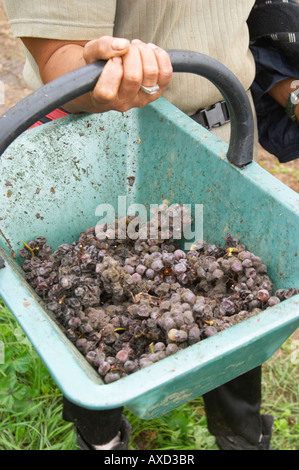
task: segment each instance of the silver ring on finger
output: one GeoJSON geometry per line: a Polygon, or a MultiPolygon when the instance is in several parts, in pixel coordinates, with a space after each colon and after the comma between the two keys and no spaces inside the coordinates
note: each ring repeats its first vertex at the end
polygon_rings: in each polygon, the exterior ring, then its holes
{"type": "Polygon", "coordinates": [[[141,84],[140,90],[147,94],[152,95],[160,91],[159,85],[157,84],[154,86],[150,87],[142,85],[141,84]]]}

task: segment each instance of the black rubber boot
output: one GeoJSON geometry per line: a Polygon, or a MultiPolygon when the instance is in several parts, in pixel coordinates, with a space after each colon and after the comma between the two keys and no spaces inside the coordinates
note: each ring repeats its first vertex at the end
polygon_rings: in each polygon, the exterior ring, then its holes
{"type": "Polygon", "coordinates": [[[93,446],[86,442],[80,434],[80,432],[75,425],[75,433],[76,431],[78,445],[80,450],[128,450],[129,440],[130,440],[131,426],[129,422],[123,414],[121,418],[120,429],[119,433],[120,435],[118,439],[118,436],[109,442],[104,444],[100,446],[93,446]]]}
{"type": "Polygon", "coordinates": [[[271,450],[270,444],[273,422],[273,417],[261,414],[262,390],[262,367],[259,366],[242,375],[203,395],[209,432],[216,438],[216,443],[221,450],[271,450]]]}
{"type": "Polygon", "coordinates": [[[242,437],[240,436],[216,436],[216,443],[220,450],[273,450],[270,443],[271,439],[273,424],[274,420],[272,416],[266,415],[261,415],[263,426],[263,433],[261,434],[259,442],[255,446],[242,437]]]}

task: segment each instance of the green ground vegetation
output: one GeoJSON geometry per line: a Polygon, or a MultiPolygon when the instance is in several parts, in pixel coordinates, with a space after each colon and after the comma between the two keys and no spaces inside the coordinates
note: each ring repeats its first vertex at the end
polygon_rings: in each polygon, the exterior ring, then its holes
{"type": "MultiPolygon", "coordinates": [[[[0,299],[0,342],[3,346],[4,354],[0,366],[0,450],[77,450],[76,438],[72,424],[62,420],[62,396],[37,354],[8,309],[0,299]]],[[[297,450],[299,441],[298,370],[298,340],[291,337],[272,358],[263,365],[263,412],[273,414],[275,421],[272,442],[274,450],[297,450]]],[[[145,421],[139,419],[127,410],[124,411],[132,426],[130,450],[217,450],[214,439],[208,432],[202,397],[201,397],[155,420],[145,421]]]]}

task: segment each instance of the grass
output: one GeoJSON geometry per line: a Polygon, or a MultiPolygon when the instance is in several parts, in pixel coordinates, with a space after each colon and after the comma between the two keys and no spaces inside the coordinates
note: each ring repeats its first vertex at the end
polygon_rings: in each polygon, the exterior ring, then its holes
{"type": "Polygon", "coordinates": [[[274,357],[265,364],[264,369],[263,387],[264,393],[264,402],[263,407],[266,413],[272,414],[275,418],[272,444],[275,449],[284,450],[299,450],[299,407],[298,403],[299,389],[298,373],[299,357],[299,341],[295,339],[290,338],[275,355],[274,357]]]}
{"type": "MultiPolygon", "coordinates": [[[[0,450],[77,450],[75,434],[71,423],[66,423],[62,418],[62,396],[28,340],[10,312],[0,300],[0,342],[4,343],[5,358],[0,365],[0,450]]],[[[298,341],[290,338],[277,353],[263,367],[263,412],[272,414],[275,419],[272,443],[275,450],[297,450],[299,441],[298,396],[298,341]]],[[[214,439],[208,432],[202,397],[201,397],[155,420],[149,421],[140,420],[127,410],[124,411],[132,426],[130,450],[217,450],[214,439]]]]}

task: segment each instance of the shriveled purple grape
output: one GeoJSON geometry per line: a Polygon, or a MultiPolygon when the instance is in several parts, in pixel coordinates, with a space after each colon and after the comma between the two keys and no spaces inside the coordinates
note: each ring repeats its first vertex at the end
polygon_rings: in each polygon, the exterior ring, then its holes
{"type": "Polygon", "coordinates": [[[250,301],[248,305],[249,310],[254,310],[252,309],[259,308],[261,306],[261,302],[257,299],[253,299],[255,300],[250,301]]]}
{"type": "Polygon", "coordinates": [[[231,270],[236,273],[239,273],[243,271],[243,267],[241,262],[237,260],[235,260],[231,265],[231,270]]]}
{"type": "Polygon", "coordinates": [[[154,279],[155,275],[155,271],[153,269],[149,268],[148,268],[145,273],[146,278],[150,279],[154,279]]]}
{"type": "Polygon", "coordinates": [[[161,319],[161,323],[162,327],[166,332],[176,327],[176,323],[173,317],[169,316],[165,316],[165,317],[161,319]]]}
{"type": "Polygon", "coordinates": [[[221,314],[226,315],[233,315],[235,312],[235,306],[233,302],[227,299],[225,299],[221,302],[219,310],[221,314]]]}
{"type": "Polygon", "coordinates": [[[179,347],[174,343],[171,343],[167,345],[166,350],[166,356],[170,356],[170,355],[174,354],[179,351],[179,347]]]}
{"type": "Polygon", "coordinates": [[[168,332],[168,338],[172,341],[179,343],[187,340],[188,336],[188,335],[185,331],[181,330],[173,329],[168,332]]]}
{"type": "Polygon", "coordinates": [[[159,342],[155,344],[153,348],[154,352],[163,351],[166,349],[166,345],[164,344],[165,343],[159,342]]]}
{"type": "Polygon", "coordinates": [[[187,271],[187,267],[185,263],[181,262],[177,263],[177,264],[173,266],[173,272],[178,275],[185,273],[187,271]]]}
{"type": "Polygon", "coordinates": [[[170,267],[168,266],[172,266],[174,261],[175,257],[173,253],[164,253],[162,256],[162,260],[164,265],[170,267]]]}
{"type": "Polygon", "coordinates": [[[140,274],[136,273],[135,273],[131,275],[131,279],[132,279],[134,283],[137,283],[142,281],[142,278],[140,274]]]}
{"type": "MultiPolygon", "coordinates": [[[[28,242],[30,248],[35,249],[33,258],[29,249],[22,249],[20,254],[24,257],[23,269],[26,280],[43,300],[65,331],[67,337],[86,358],[106,383],[111,383],[180,351],[223,330],[299,293],[298,289],[292,288],[273,291],[273,285],[261,258],[248,250],[230,234],[226,236],[224,248],[203,242],[195,243],[190,252],[185,253],[172,238],[162,239],[168,206],[163,203],[158,209],[156,239],[150,238],[150,225],[138,222],[143,238],[138,239],[107,237],[113,227],[108,225],[103,227],[106,232],[104,240],[97,237],[98,228],[89,227],[71,245],[63,244],[54,252],[44,236],[28,242]]],[[[185,214],[182,206],[177,205],[171,210],[170,233],[175,234],[173,224],[176,216],[185,214]]],[[[135,217],[131,216],[115,222],[115,234],[122,234],[122,222],[126,227],[135,217]]]]}
{"type": "Polygon", "coordinates": [[[211,272],[213,272],[220,267],[218,262],[214,261],[213,260],[210,264],[209,262],[208,270],[211,272]]]}
{"type": "Polygon", "coordinates": [[[200,341],[201,331],[199,327],[198,326],[194,326],[189,330],[188,337],[190,344],[193,344],[199,341],[200,341]]]}
{"type": "Polygon", "coordinates": [[[138,365],[137,361],[129,360],[128,360],[124,363],[123,367],[126,373],[130,374],[138,370],[138,365]]]}
{"type": "Polygon", "coordinates": [[[122,363],[125,363],[129,358],[129,354],[128,350],[124,349],[120,350],[116,355],[116,359],[122,363]]]}
{"type": "Polygon", "coordinates": [[[299,289],[293,288],[289,288],[285,290],[285,296],[284,294],[285,299],[288,299],[294,296],[295,295],[299,294],[299,289]]]}
{"type": "Polygon", "coordinates": [[[252,280],[251,276],[248,280],[247,278],[246,284],[249,289],[253,289],[255,285],[255,282],[253,278],[252,280]]]}
{"type": "Polygon", "coordinates": [[[242,262],[242,267],[244,268],[248,268],[252,267],[253,263],[252,265],[252,262],[250,258],[245,258],[242,262]]]}
{"type": "Polygon", "coordinates": [[[185,324],[190,325],[193,323],[194,323],[194,318],[193,314],[191,310],[186,310],[185,312],[184,310],[183,316],[182,314],[183,318],[185,324]]]}
{"type": "Polygon", "coordinates": [[[89,351],[86,355],[86,357],[87,361],[93,365],[97,357],[97,352],[93,350],[89,351]]]}
{"type": "Polygon", "coordinates": [[[110,363],[108,361],[102,360],[99,362],[98,369],[98,373],[102,376],[104,376],[110,371],[111,367],[110,363]]]}
{"type": "Polygon", "coordinates": [[[269,298],[268,303],[269,307],[277,305],[279,302],[280,304],[280,299],[278,297],[274,296],[273,296],[269,298]]]}
{"type": "Polygon", "coordinates": [[[196,300],[196,296],[195,295],[191,290],[187,289],[186,290],[185,289],[181,295],[181,299],[185,302],[189,304],[194,304],[196,300]]]}
{"type": "Polygon", "coordinates": [[[128,264],[129,265],[125,265],[125,270],[128,274],[132,274],[130,275],[134,274],[135,270],[135,267],[132,266],[128,264]]]}
{"type": "Polygon", "coordinates": [[[141,275],[143,275],[146,271],[147,270],[146,266],[145,266],[141,264],[139,264],[136,268],[136,272],[141,275]]]}
{"type": "Polygon", "coordinates": [[[139,317],[144,318],[148,318],[150,316],[151,310],[150,306],[146,304],[141,304],[143,305],[138,305],[136,308],[136,313],[139,317]]]}
{"type": "Polygon", "coordinates": [[[174,259],[178,261],[182,259],[185,259],[186,257],[186,253],[182,250],[179,249],[179,250],[174,251],[173,256],[174,254],[174,259]]]}
{"type": "Polygon", "coordinates": [[[213,336],[218,332],[216,328],[213,326],[209,326],[204,329],[204,336],[207,338],[213,336]]]}
{"type": "Polygon", "coordinates": [[[68,327],[73,330],[77,330],[80,326],[81,324],[81,320],[77,317],[73,317],[75,318],[70,318],[70,320],[68,322],[68,327]]]}
{"type": "Polygon", "coordinates": [[[115,382],[121,379],[121,374],[119,372],[111,371],[106,374],[104,379],[107,384],[115,382]]]}
{"type": "Polygon", "coordinates": [[[153,364],[154,363],[147,358],[143,358],[139,360],[139,367],[142,369],[149,366],[153,364]]]}
{"type": "Polygon", "coordinates": [[[261,290],[259,290],[257,295],[257,299],[261,301],[262,302],[267,302],[269,300],[270,296],[269,292],[267,290],[263,289],[261,290]]]}
{"type": "Polygon", "coordinates": [[[164,267],[164,265],[161,259],[157,259],[155,260],[154,260],[151,266],[152,269],[157,272],[161,271],[164,267]]]}
{"type": "Polygon", "coordinates": [[[254,279],[255,278],[257,274],[255,269],[253,268],[255,267],[250,267],[252,268],[246,268],[245,271],[246,277],[254,279]]]}
{"type": "Polygon", "coordinates": [[[220,269],[215,269],[212,274],[214,279],[217,280],[222,279],[223,275],[224,277],[224,272],[220,269]]]}

